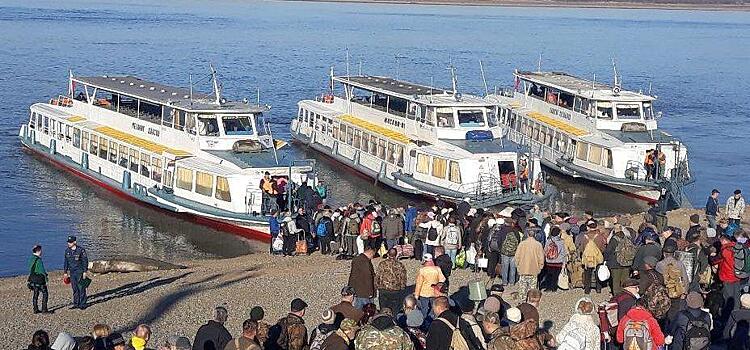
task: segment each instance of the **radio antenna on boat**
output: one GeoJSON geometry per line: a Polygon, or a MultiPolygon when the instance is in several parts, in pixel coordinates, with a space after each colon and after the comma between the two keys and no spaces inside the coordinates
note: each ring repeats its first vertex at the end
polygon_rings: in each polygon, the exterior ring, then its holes
{"type": "Polygon", "coordinates": [[[261,88],[257,87],[257,97],[256,95],[257,106],[260,107],[260,89],[261,88]]]}
{"type": "Polygon", "coordinates": [[[591,96],[593,99],[594,95],[595,85],[596,79],[596,75],[594,72],[592,82],[591,96]]]}
{"type": "Polygon", "coordinates": [[[331,94],[333,94],[334,84],[334,67],[332,66],[330,67],[329,78],[329,87],[331,94]]]}
{"type": "Polygon", "coordinates": [[[456,70],[455,65],[454,67],[451,63],[448,68],[450,70],[452,87],[452,95],[457,98],[461,96],[458,92],[458,86],[456,70]]]}
{"type": "Polygon", "coordinates": [[[358,63],[358,75],[361,76],[362,76],[362,60],[360,59],[358,63]]]}
{"type": "Polygon", "coordinates": [[[193,98],[193,87],[192,74],[189,74],[189,92],[190,102],[192,106],[193,98]]]}
{"type": "Polygon", "coordinates": [[[400,79],[400,59],[404,58],[408,58],[404,56],[400,56],[398,53],[393,57],[395,57],[396,65],[396,78],[397,80],[400,79]]]}
{"type": "Polygon", "coordinates": [[[479,62],[481,77],[483,82],[485,93],[485,98],[488,94],[488,87],[483,66],[483,64],[482,60],[479,60],[479,62]]]}
{"type": "Polygon", "coordinates": [[[217,105],[221,105],[221,88],[219,83],[218,80],[216,71],[212,64],[210,64],[211,75],[215,97],[215,102],[217,105]]]}
{"type": "Polygon", "coordinates": [[[69,69],[69,76],[68,87],[70,98],[73,99],[74,97],[74,93],[75,85],[73,81],[73,74],[72,69],[69,69]]]}
{"type": "Polygon", "coordinates": [[[653,95],[651,95],[652,93],[652,82],[649,82],[648,95],[651,96],[653,95]]]}
{"type": "Polygon", "coordinates": [[[621,83],[619,78],[617,68],[616,61],[613,57],[612,59],[612,63],[614,76],[614,80],[613,91],[614,95],[618,95],[620,93],[621,89],[621,83]]]}
{"type": "Polygon", "coordinates": [[[539,55],[537,67],[537,72],[541,73],[542,69],[541,71],[542,59],[542,53],[539,54],[539,55]]]}
{"type": "Polygon", "coordinates": [[[346,49],[346,55],[345,59],[346,65],[346,73],[347,79],[349,78],[350,74],[350,67],[349,60],[350,56],[348,46],[346,49]]]}

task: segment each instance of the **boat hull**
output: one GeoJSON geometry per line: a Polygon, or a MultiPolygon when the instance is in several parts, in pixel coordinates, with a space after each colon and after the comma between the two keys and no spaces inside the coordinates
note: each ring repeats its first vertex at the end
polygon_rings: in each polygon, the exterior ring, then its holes
{"type": "Polygon", "coordinates": [[[21,143],[23,147],[34,155],[50,163],[56,167],[74,175],[123,199],[134,202],[193,223],[234,234],[245,238],[267,242],[271,239],[267,224],[263,222],[251,223],[242,223],[229,220],[201,215],[197,213],[182,212],[169,210],[164,207],[148,201],[117,185],[99,177],[85,169],[81,169],[80,165],[59,155],[50,153],[47,148],[39,144],[31,144],[21,136],[21,143]]]}

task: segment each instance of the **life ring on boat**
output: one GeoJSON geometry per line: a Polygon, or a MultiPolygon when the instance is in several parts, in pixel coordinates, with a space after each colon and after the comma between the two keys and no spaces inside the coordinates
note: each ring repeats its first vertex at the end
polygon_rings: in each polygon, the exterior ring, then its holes
{"type": "Polygon", "coordinates": [[[327,103],[332,104],[334,101],[334,96],[332,95],[324,95],[323,100],[324,103],[327,103]]]}

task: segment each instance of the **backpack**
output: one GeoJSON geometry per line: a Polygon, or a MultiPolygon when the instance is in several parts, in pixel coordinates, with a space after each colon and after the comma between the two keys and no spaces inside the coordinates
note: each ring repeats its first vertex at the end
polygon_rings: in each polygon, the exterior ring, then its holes
{"type": "Polygon", "coordinates": [[[380,236],[382,230],[381,229],[381,225],[379,221],[375,220],[372,221],[372,226],[371,231],[372,229],[371,236],[375,237],[380,236]]]}
{"type": "Polygon", "coordinates": [[[502,244],[500,251],[502,255],[511,257],[515,255],[517,248],[520,243],[520,233],[516,231],[512,231],[507,234],[505,239],[502,244]]]}
{"type": "Polygon", "coordinates": [[[551,239],[545,250],[545,258],[550,261],[555,260],[559,258],[559,248],[557,244],[554,240],[551,239]]]}
{"type": "Polygon", "coordinates": [[[682,348],[686,350],[707,350],[710,346],[710,326],[705,322],[692,315],[689,311],[684,311],[683,313],[688,319],[686,330],[684,336],[684,343],[682,348]]]}
{"type": "Polygon", "coordinates": [[[449,327],[452,333],[451,339],[451,343],[449,349],[452,350],[470,350],[467,342],[459,330],[459,326],[460,318],[457,319],[457,325],[455,326],[448,321],[442,318],[436,318],[441,321],[449,327]]]}
{"type": "Polygon", "coordinates": [[[645,299],[647,308],[653,315],[657,319],[661,319],[665,317],[671,305],[671,301],[666,287],[659,282],[658,279],[654,279],[654,281],[646,290],[643,296],[645,299]]]}
{"type": "Polygon", "coordinates": [[[603,262],[604,258],[602,254],[595,241],[599,234],[597,234],[587,242],[582,253],[582,261],[583,265],[587,268],[594,268],[603,262]]]}
{"type": "Polygon", "coordinates": [[[629,320],[626,325],[624,331],[624,336],[623,349],[632,350],[650,350],[654,349],[653,340],[649,331],[648,325],[646,321],[629,320]]]}
{"type": "Polygon", "coordinates": [[[742,279],[746,278],[750,276],[750,259],[748,259],[748,255],[750,255],[750,250],[741,245],[740,245],[739,249],[737,246],[740,244],[736,244],[732,247],[734,258],[734,272],[736,277],[742,279]]]}
{"type": "Polygon", "coordinates": [[[453,245],[457,245],[458,243],[460,233],[458,227],[454,225],[449,225],[446,230],[445,243],[448,244],[453,245]]]}
{"type": "Polygon", "coordinates": [[[322,332],[319,327],[315,331],[315,337],[313,337],[310,341],[310,345],[309,350],[321,350],[324,342],[333,332],[322,332]]]}
{"type": "Polygon", "coordinates": [[[500,241],[501,235],[500,229],[496,228],[489,234],[489,240],[488,247],[491,252],[499,252],[501,251],[501,247],[503,242],[500,241]]]}
{"type": "Polygon", "coordinates": [[[349,220],[347,223],[347,233],[350,235],[359,235],[359,223],[358,219],[354,218],[356,219],[349,218],[349,220]]]}
{"type": "Polygon", "coordinates": [[[561,339],[557,350],[578,350],[586,348],[586,331],[582,328],[577,326],[572,329],[568,331],[563,339],[561,339]]]}
{"type": "Polygon", "coordinates": [[[430,227],[427,234],[427,240],[432,241],[437,241],[439,236],[436,228],[434,227],[430,227]]]}
{"type": "Polygon", "coordinates": [[[318,237],[323,237],[327,235],[326,224],[324,220],[320,220],[317,226],[316,232],[318,237]]]}
{"type": "Polygon", "coordinates": [[[679,298],[687,292],[684,283],[682,279],[682,274],[676,263],[672,262],[666,265],[664,272],[664,276],[665,284],[669,298],[674,299],[679,298]]]}
{"type": "Polygon", "coordinates": [[[624,238],[621,239],[616,237],[618,244],[615,250],[616,257],[617,263],[623,267],[628,267],[632,266],[637,250],[637,248],[630,239],[624,238]]]}

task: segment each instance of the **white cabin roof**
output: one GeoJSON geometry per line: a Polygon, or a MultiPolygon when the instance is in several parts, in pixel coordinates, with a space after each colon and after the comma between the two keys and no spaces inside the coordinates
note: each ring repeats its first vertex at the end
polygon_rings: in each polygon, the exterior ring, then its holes
{"type": "Polygon", "coordinates": [[[226,177],[239,174],[240,173],[236,170],[228,167],[217,163],[211,162],[202,158],[194,157],[187,157],[189,158],[180,159],[176,161],[176,166],[183,166],[191,169],[200,171],[212,174],[226,177]]]}
{"type": "Polygon", "coordinates": [[[587,99],[593,100],[616,101],[652,101],[656,99],[648,95],[636,92],[622,89],[619,93],[615,94],[612,86],[603,83],[574,76],[564,72],[540,72],[518,71],[513,74],[521,79],[560,90],[587,99]]]}
{"type": "Polygon", "coordinates": [[[425,105],[449,107],[492,107],[492,105],[480,97],[467,94],[458,94],[458,98],[449,90],[404,81],[382,76],[374,76],[365,75],[361,76],[337,76],[332,79],[343,84],[404,99],[425,105]]]}

